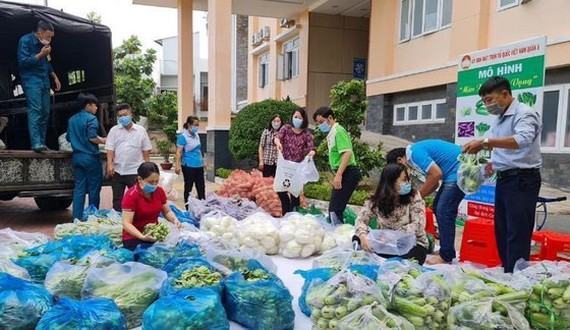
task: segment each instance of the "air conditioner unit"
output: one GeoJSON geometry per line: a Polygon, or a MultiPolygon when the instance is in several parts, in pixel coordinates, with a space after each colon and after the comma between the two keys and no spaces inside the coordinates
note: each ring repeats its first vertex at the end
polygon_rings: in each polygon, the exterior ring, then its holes
{"type": "Polygon", "coordinates": [[[280,21],[280,27],[283,28],[289,28],[295,25],[295,21],[294,20],[290,20],[286,18],[281,18],[280,21]]]}

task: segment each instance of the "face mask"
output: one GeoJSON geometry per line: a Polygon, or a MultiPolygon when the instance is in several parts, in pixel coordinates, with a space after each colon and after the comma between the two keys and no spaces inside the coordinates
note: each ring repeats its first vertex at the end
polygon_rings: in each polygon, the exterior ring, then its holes
{"type": "Polygon", "coordinates": [[[46,46],[50,45],[50,41],[40,38],[39,39],[40,43],[44,45],[45,46],[46,46]]]}
{"type": "Polygon", "coordinates": [[[129,126],[132,122],[132,117],[128,115],[126,115],[118,118],[118,122],[121,126],[125,127],[129,126]]]}
{"type": "Polygon", "coordinates": [[[407,182],[400,185],[399,195],[406,195],[410,193],[412,188],[412,186],[410,182],[407,182]]]}
{"type": "Polygon", "coordinates": [[[157,185],[147,184],[149,183],[144,183],[143,187],[143,191],[148,194],[151,194],[155,192],[157,188],[157,185]]]}
{"type": "Polygon", "coordinates": [[[292,121],[294,127],[297,128],[301,128],[302,124],[303,124],[303,120],[298,118],[293,118],[292,121]]]}
{"type": "Polygon", "coordinates": [[[194,126],[191,127],[191,131],[193,134],[197,134],[199,129],[198,127],[194,126]]]}
{"type": "Polygon", "coordinates": [[[504,110],[503,107],[502,107],[496,103],[492,103],[494,104],[486,105],[486,108],[489,113],[493,115],[500,115],[502,114],[504,110]]]}
{"type": "Polygon", "coordinates": [[[328,133],[329,132],[331,128],[329,124],[326,122],[324,122],[319,125],[319,130],[324,133],[328,133]]]}
{"type": "Polygon", "coordinates": [[[272,127],[274,130],[278,130],[280,128],[281,124],[282,123],[272,123],[272,127]]]}

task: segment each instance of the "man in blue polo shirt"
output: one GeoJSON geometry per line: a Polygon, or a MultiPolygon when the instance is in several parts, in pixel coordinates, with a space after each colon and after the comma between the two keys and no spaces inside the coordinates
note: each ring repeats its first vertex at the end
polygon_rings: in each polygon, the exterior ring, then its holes
{"type": "Polygon", "coordinates": [[[66,138],[71,144],[73,151],[72,161],[75,183],[73,194],[73,218],[83,220],[84,203],[86,194],[89,194],[89,204],[99,209],[101,185],[102,187],[103,172],[101,164],[101,158],[98,145],[106,142],[105,138],[98,136],[99,123],[94,114],[98,111],[98,100],[93,94],[80,94],[78,99],[82,107],[81,111],[74,115],[69,120],[66,138]]]}
{"type": "Polygon", "coordinates": [[[400,163],[418,171],[427,178],[419,190],[422,197],[428,196],[439,189],[434,202],[434,209],[438,224],[440,244],[439,256],[430,257],[427,262],[431,264],[442,263],[450,263],[456,256],[455,245],[455,224],[459,205],[465,195],[457,185],[457,172],[459,168],[458,157],[461,153],[461,148],[457,145],[443,140],[431,139],[414,143],[405,148],[397,148],[387,154],[387,163],[400,163]]]}
{"type": "Polygon", "coordinates": [[[18,65],[22,86],[27,103],[28,113],[28,127],[32,151],[41,152],[48,150],[45,143],[50,112],[50,90],[51,86],[50,77],[54,80],[54,90],[58,92],[62,86],[50,63],[51,41],[54,35],[54,29],[52,25],[46,21],[40,20],[37,24],[36,31],[25,35],[20,38],[18,45],[17,55],[18,65]]]}

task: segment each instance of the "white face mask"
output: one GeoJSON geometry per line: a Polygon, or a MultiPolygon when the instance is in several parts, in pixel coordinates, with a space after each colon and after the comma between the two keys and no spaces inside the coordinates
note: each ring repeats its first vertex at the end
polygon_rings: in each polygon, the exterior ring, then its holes
{"type": "Polygon", "coordinates": [[[279,122],[272,122],[272,127],[274,130],[278,130],[281,126],[281,123],[279,122]]]}

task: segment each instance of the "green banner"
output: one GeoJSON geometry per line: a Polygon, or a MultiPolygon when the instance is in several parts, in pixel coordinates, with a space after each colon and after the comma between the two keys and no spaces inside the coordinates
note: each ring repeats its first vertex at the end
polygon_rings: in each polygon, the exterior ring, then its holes
{"type": "Polygon", "coordinates": [[[489,78],[495,76],[502,76],[509,79],[511,83],[511,88],[514,90],[542,87],[544,79],[544,55],[540,55],[524,59],[501,63],[458,72],[458,78],[457,95],[458,97],[478,95],[478,91],[481,85],[489,78]]]}

